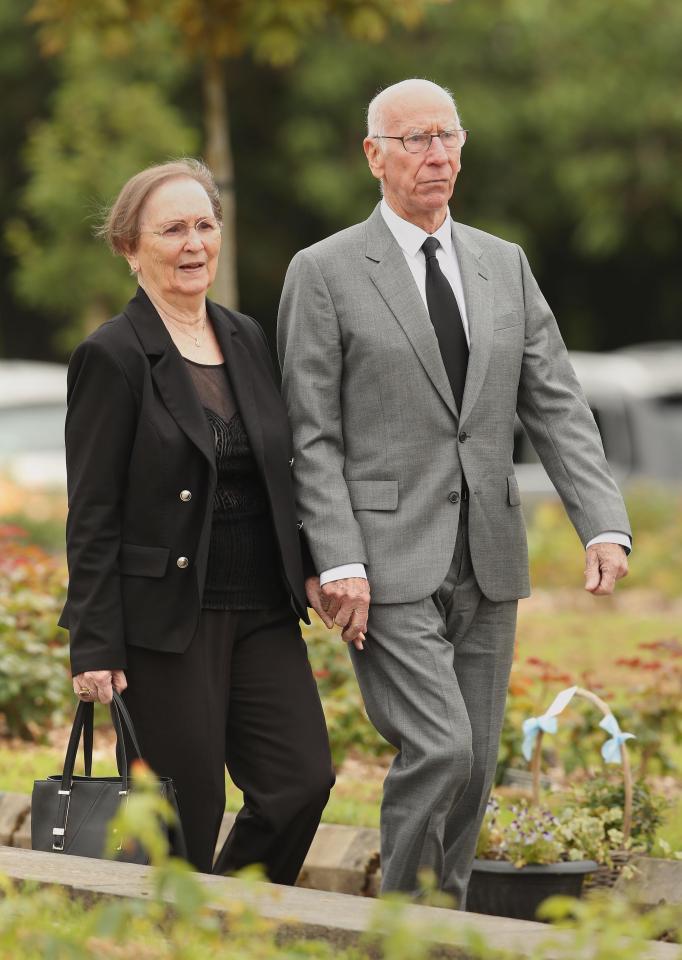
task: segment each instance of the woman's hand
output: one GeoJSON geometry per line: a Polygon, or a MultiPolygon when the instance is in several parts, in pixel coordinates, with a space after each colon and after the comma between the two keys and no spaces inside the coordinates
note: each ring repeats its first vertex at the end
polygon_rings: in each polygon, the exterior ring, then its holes
{"type": "Polygon", "coordinates": [[[334,624],[333,618],[328,615],[326,611],[326,607],[322,605],[322,597],[319,576],[312,576],[305,579],[305,586],[308,603],[318,615],[328,629],[332,628],[334,624]]]}
{"type": "Polygon", "coordinates": [[[73,676],[73,689],[79,699],[85,702],[99,702],[108,705],[112,700],[112,689],[120,694],[127,688],[127,681],[123,670],[101,670],[97,671],[87,671],[73,676]]]}

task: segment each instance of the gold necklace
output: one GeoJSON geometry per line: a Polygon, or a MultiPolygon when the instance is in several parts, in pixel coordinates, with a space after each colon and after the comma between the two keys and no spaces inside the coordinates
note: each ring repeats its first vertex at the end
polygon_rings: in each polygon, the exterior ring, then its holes
{"type": "Polygon", "coordinates": [[[203,338],[205,333],[207,318],[205,313],[203,317],[199,323],[201,330],[202,341],[196,334],[191,333],[184,329],[185,325],[178,321],[173,320],[170,315],[166,315],[166,319],[180,332],[192,340],[197,348],[202,348],[203,344],[203,338]]]}

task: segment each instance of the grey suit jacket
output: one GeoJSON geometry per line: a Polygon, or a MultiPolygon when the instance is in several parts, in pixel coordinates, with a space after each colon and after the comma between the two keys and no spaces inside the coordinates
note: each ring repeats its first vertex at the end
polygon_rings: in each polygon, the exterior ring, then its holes
{"type": "Polygon", "coordinates": [[[462,224],[453,223],[453,240],[460,267],[471,336],[469,365],[461,413],[457,410],[428,314],[403,254],[376,207],[370,218],[297,253],[287,272],[279,311],[278,342],[285,398],[293,428],[298,509],[317,571],[352,562],[366,563],[373,603],[409,602],[429,596],[441,585],[452,558],[460,507],[457,496],[465,475],[470,492],[469,527],[473,567],[482,592],[495,602],[529,595],[526,534],[512,462],[514,417],[517,411],[583,543],[607,530],[631,533],[625,507],[606,463],[598,430],[573,370],[555,320],[519,246],[462,224]]]}

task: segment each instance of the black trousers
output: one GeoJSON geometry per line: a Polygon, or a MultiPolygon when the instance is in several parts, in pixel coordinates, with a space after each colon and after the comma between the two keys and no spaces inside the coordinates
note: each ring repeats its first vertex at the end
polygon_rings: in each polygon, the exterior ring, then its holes
{"type": "Polygon", "coordinates": [[[311,843],[334,780],[325,721],[298,622],[288,606],[268,611],[203,611],[197,634],[187,651],[181,655],[128,647],[127,690],[124,697],[132,716],[145,762],[158,774],[174,778],[189,860],[201,872],[211,872],[216,842],[225,806],[225,766],[244,795],[244,804],[213,868],[214,873],[231,873],[247,865],[261,863],[271,881],[293,885],[311,843]]]}

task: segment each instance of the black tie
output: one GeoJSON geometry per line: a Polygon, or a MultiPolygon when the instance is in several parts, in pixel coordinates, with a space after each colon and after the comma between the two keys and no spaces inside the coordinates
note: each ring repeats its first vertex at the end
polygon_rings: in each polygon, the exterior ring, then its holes
{"type": "Polygon", "coordinates": [[[428,310],[437,338],[442,358],[458,410],[461,412],[462,401],[466,377],[469,351],[461,316],[455,295],[449,282],[442,272],[436,256],[436,252],[441,243],[434,237],[427,237],[422,246],[426,260],[426,297],[428,310]]]}

